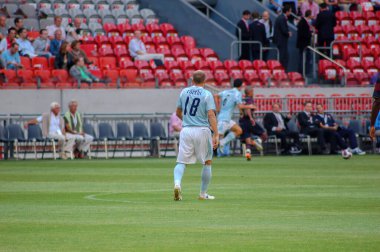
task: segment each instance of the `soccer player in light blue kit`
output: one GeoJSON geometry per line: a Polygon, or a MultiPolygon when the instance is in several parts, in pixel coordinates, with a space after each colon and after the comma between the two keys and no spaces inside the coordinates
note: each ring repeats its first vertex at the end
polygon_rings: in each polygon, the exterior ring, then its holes
{"type": "Polygon", "coordinates": [[[224,146],[226,145],[242,134],[242,130],[240,126],[236,122],[232,120],[233,113],[236,107],[240,109],[253,109],[256,107],[252,104],[248,105],[244,105],[242,99],[242,95],[240,91],[243,83],[241,79],[236,79],[234,82],[234,88],[229,90],[222,91],[215,97],[217,101],[217,111],[219,112],[218,117],[218,131],[221,137],[228,131],[231,131],[224,138],[220,140],[219,151],[223,154],[224,146]]]}
{"type": "Polygon", "coordinates": [[[203,164],[201,188],[199,198],[201,200],[212,200],[216,197],[207,194],[208,185],[211,179],[211,167],[213,151],[218,145],[219,139],[215,109],[215,105],[213,97],[209,91],[204,89],[206,77],[204,72],[199,70],[194,72],[192,77],[194,86],[186,88],[181,92],[177,105],[176,115],[183,120],[183,127],[180,133],[179,153],[177,159],[177,164],[174,169],[174,200],[178,201],[182,200],[181,181],[187,164],[195,164],[197,160],[203,164]]]}

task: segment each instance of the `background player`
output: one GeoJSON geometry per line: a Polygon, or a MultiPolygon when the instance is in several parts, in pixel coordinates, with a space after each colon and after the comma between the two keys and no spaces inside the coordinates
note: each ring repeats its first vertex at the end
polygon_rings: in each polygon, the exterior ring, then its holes
{"type": "Polygon", "coordinates": [[[224,138],[220,140],[219,151],[223,154],[225,144],[226,145],[242,134],[242,130],[240,126],[236,122],[232,120],[233,113],[236,107],[240,109],[255,109],[254,105],[244,105],[242,99],[242,95],[240,91],[243,83],[242,79],[235,79],[234,84],[233,83],[234,88],[220,92],[219,94],[215,96],[218,115],[218,130],[220,135],[223,136],[227,131],[231,131],[224,138]]]}
{"type": "Polygon", "coordinates": [[[174,201],[182,200],[181,185],[181,181],[187,164],[193,164],[198,160],[203,164],[201,189],[199,197],[200,200],[211,200],[216,198],[207,194],[208,185],[211,179],[211,167],[213,151],[218,145],[219,138],[217,126],[217,122],[215,112],[215,104],[212,94],[204,88],[206,77],[204,71],[195,71],[193,74],[193,80],[194,86],[186,88],[181,92],[177,105],[176,115],[183,120],[183,127],[180,133],[179,153],[177,159],[177,164],[174,169],[174,201]],[[210,126],[213,133],[213,137],[210,130],[210,126]]]}

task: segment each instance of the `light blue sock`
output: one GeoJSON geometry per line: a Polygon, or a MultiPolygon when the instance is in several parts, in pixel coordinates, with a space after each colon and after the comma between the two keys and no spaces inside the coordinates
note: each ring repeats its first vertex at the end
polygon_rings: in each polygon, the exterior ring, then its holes
{"type": "Polygon", "coordinates": [[[220,141],[220,144],[224,146],[225,145],[226,145],[237,137],[235,136],[234,132],[231,131],[229,134],[220,141]]]}
{"type": "Polygon", "coordinates": [[[201,194],[205,194],[207,192],[208,186],[210,182],[212,175],[211,169],[211,165],[204,165],[202,171],[202,177],[201,190],[201,194]]]}
{"type": "Polygon", "coordinates": [[[174,182],[175,186],[179,186],[181,185],[181,181],[186,167],[186,165],[182,163],[177,163],[177,164],[174,169],[174,182]]]}

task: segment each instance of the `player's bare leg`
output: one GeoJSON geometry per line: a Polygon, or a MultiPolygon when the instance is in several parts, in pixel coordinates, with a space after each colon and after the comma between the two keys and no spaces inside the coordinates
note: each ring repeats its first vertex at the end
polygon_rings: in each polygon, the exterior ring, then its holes
{"type": "Polygon", "coordinates": [[[230,129],[230,131],[227,135],[227,136],[220,140],[220,142],[219,149],[221,153],[223,153],[224,147],[224,146],[228,144],[232,141],[240,136],[243,132],[242,133],[242,129],[238,124],[234,124],[230,129]]]}
{"type": "Polygon", "coordinates": [[[207,193],[208,186],[211,180],[212,175],[211,168],[212,161],[211,160],[207,160],[203,166],[202,173],[202,178],[201,189],[199,197],[199,200],[214,200],[215,198],[215,197],[208,194],[207,193]]]}

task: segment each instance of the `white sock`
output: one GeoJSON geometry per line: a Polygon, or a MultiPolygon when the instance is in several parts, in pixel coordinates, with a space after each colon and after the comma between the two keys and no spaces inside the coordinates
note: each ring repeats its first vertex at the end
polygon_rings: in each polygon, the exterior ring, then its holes
{"type": "Polygon", "coordinates": [[[204,165],[202,171],[202,176],[201,191],[201,195],[202,195],[206,194],[212,175],[211,169],[211,165],[204,165]]]}
{"type": "Polygon", "coordinates": [[[177,163],[177,164],[174,169],[174,182],[175,186],[179,186],[179,187],[181,186],[181,182],[186,166],[186,165],[181,163],[177,163]]]}
{"type": "Polygon", "coordinates": [[[236,138],[235,134],[233,133],[235,132],[230,132],[228,135],[221,140],[220,141],[220,145],[224,146],[225,145],[227,144],[236,138]]]}

